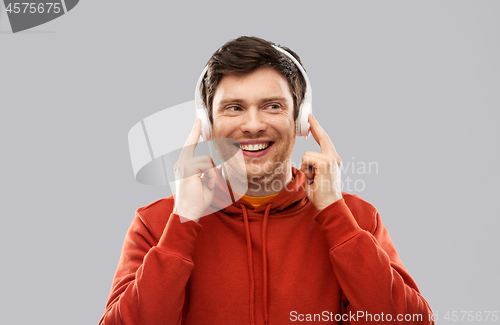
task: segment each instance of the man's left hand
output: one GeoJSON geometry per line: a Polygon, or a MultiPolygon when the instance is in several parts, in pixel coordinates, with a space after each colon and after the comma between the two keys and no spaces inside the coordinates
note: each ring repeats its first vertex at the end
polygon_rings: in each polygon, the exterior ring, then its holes
{"type": "Polygon", "coordinates": [[[301,168],[306,177],[305,190],[308,197],[319,212],[329,205],[342,198],[341,189],[341,159],[337,153],[333,144],[328,135],[323,129],[311,113],[308,118],[312,135],[321,148],[321,153],[309,151],[305,152],[302,159],[301,168]]]}

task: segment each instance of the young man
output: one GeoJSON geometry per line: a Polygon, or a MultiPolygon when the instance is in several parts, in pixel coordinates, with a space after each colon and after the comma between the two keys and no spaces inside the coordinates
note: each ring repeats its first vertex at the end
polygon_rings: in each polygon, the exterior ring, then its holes
{"type": "MultiPolygon", "coordinates": [[[[376,209],[360,197],[340,192],[340,160],[330,139],[313,115],[308,116],[311,132],[322,152],[305,152],[300,170],[291,166],[291,157],[295,141],[295,122],[305,91],[305,81],[293,62],[266,41],[255,37],[241,37],[227,43],[214,53],[208,64],[207,76],[202,85],[203,100],[212,126],[212,139],[235,139],[244,160],[224,163],[224,171],[216,168],[210,156],[194,157],[194,149],[201,133],[201,121],[197,120],[175,167],[178,178],[176,196],[160,200],[138,210],[126,237],[105,313],[99,324],[285,324],[303,321],[316,323],[357,324],[389,322],[416,324],[432,324],[431,310],[401,262],[376,209]],[[228,206],[221,201],[227,191],[232,191],[229,179],[249,183],[246,195],[228,206]],[[205,215],[210,206],[221,207],[218,211],[205,215]]],[[[214,141],[219,156],[224,155],[225,146],[214,141]]]]}

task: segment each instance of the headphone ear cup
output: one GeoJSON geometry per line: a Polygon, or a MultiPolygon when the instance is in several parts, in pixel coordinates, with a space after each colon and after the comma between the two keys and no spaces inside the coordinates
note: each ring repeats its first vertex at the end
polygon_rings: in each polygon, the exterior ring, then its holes
{"type": "Polygon", "coordinates": [[[202,125],[201,124],[202,137],[204,141],[209,141],[211,138],[211,126],[210,122],[208,118],[208,115],[205,109],[204,109],[196,111],[198,116],[196,117],[200,118],[202,125]]]}
{"type": "Polygon", "coordinates": [[[298,137],[302,136],[301,131],[301,124],[302,114],[302,110],[299,110],[299,113],[296,119],[295,123],[296,133],[296,137],[298,137]]]}
{"type": "Polygon", "coordinates": [[[312,108],[310,104],[311,103],[305,103],[300,107],[296,122],[296,136],[307,137],[309,134],[309,129],[310,127],[308,121],[308,117],[312,112],[312,108]]]}
{"type": "Polygon", "coordinates": [[[201,132],[202,130],[202,137],[204,141],[209,141],[211,138],[211,126],[207,111],[204,106],[201,91],[201,86],[204,76],[208,70],[208,66],[206,66],[198,79],[197,84],[195,90],[195,102],[196,114],[197,118],[200,118],[202,125],[201,132]]]}

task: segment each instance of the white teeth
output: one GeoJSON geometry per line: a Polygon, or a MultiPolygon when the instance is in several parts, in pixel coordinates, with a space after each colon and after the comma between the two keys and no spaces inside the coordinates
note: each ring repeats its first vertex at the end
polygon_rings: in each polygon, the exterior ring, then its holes
{"type": "Polygon", "coordinates": [[[256,145],[249,144],[245,145],[241,145],[241,149],[247,151],[257,151],[265,149],[270,146],[270,143],[262,143],[258,144],[254,144],[256,145]]]}

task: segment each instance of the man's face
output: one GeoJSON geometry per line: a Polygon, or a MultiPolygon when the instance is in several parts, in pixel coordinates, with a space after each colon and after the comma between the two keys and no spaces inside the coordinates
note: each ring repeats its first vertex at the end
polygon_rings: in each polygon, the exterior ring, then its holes
{"type": "MultiPolygon", "coordinates": [[[[236,76],[226,75],[220,80],[213,98],[213,117],[212,138],[232,138],[240,143],[245,163],[248,181],[267,182],[277,178],[281,179],[284,175],[276,175],[282,173],[287,174],[290,170],[292,153],[295,141],[295,127],[293,109],[293,100],[286,78],[274,69],[268,68],[259,68],[253,72],[242,76],[236,76]]],[[[238,168],[238,166],[230,166],[230,168],[238,168]]]]}

